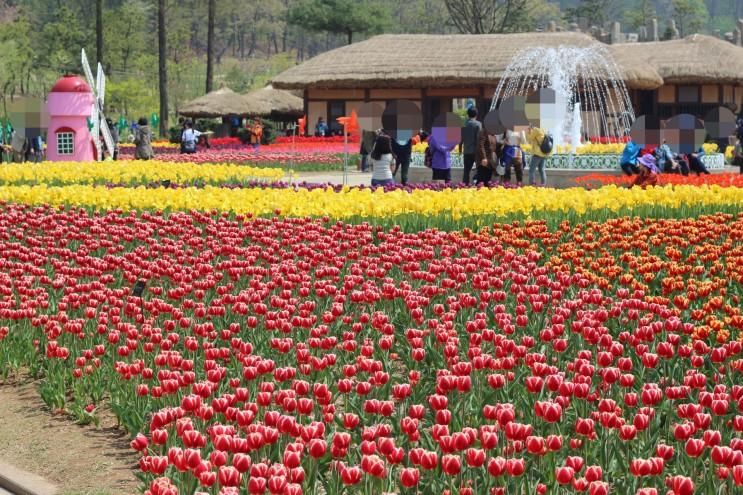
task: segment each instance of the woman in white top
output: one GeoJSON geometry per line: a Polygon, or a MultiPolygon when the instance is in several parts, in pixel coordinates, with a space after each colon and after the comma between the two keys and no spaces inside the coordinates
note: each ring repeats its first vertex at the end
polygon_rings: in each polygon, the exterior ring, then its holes
{"type": "Polygon", "coordinates": [[[371,184],[373,187],[394,184],[393,172],[392,171],[395,161],[395,157],[392,151],[391,137],[386,134],[382,131],[378,131],[371,153],[372,175],[371,184]]]}
{"type": "Polygon", "coordinates": [[[182,153],[191,154],[196,153],[197,149],[196,144],[201,133],[193,128],[192,122],[190,120],[185,122],[185,128],[182,134],[182,153]]]}
{"type": "Polygon", "coordinates": [[[504,169],[503,182],[506,184],[510,183],[511,175],[511,168],[514,168],[517,181],[517,185],[521,186],[523,179],[523,172],[524,154],[521,147],[527,141],[524,131],[516,132],[507,129],[503,136],[504,145],[502,158],[504,169]]]}

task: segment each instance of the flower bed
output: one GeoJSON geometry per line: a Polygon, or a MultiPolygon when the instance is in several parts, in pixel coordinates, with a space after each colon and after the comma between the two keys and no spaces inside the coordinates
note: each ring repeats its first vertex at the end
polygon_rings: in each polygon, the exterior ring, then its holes
{"type": "Polygon", "coordinates": [[[121,160],[105,162],[55,162],[8,164],[0,167],[0,184],[10,185],[33,184],[41,183],[47,185],[84,184],[98,184],[117,183],[129,185],[141,185],[153,182],[166,180],[182,184],[201,183],[218,185],[227,182],[239,183],[258,180],[274,181],[283,178],[284,174],[283,170],[244,166],[232,164],[209,164],[197,165],[191,162],[179,163],[171,163],[159,161],[131,161],[121,160]]]}
{"type": "Polygon", "coordinates": [[[611,185],[594,190],[576,188],[559,190],[528,187],[513,189],[498,188],[427,190],[396,190],[385,192],[381,189],[344,188],[338,193],[330,187],[326,190],[286,189],[232,189],[211,186],[181,189],[111,188],[82,185],[58,186],[39,185],[35,186],[0,186],[0,200],[28,204],[77,205],[101,211],[112,209],[132,210],[163,209],[186,211],[220,211],[261,216],[270,215],[278,211],[287,217],[326,216],[335,219],[370,221],[387,224],[398,223],[412,229],[431,224],[433,217],[438,224],[450,228],[483,225],[498,219],[531,218],[574,218],[605,219],[618,214],[641,212],[646,215],[696,215],[717,211],[738,211],[743,205],[743,195],[738,188],[679,186],[656,187],[645,190],[620,188],[611,185]]]}
{"type": "MultiPolygon", "coordinates": [[[[660,185],[690,185],[694,186],[711,185],[715,185],[723,187],[734,187],[743,188],[743,174],[735,173],[728,173],[704,175],[695,175],[683,176],[679,174],[671,173],[658,174],[658,181],[660,185]]],[[[578,185],[599,187],[605,185],[611,184],[618,185],[629,185],[634,181],[634,177],[623,175],[610,175],[594,173],[575,178],[575,181],[578,185]]]]}
{"type": "Polygon", "coordinates": [[[288,494],[395,493],[524,494],[578,491],[590,494],[735,493],[743,483],[743,420],[741,288],[743,284],[743,216],[717,214],[696,219],[615,218],[602,223],[561,223],[552,229],[542,222],[496,225],[478,233],[431,230],[404,233],[399,229],[291,218],[231,219],[215,213],[102,212],[5,204],[0,207],[0,373],[23,367],[43,379],[39,391],[48,405],[88,422],[102,408],[110,408],[133,438],[131,447],[142,453],[139,470],[149,494],[288,494]]]}

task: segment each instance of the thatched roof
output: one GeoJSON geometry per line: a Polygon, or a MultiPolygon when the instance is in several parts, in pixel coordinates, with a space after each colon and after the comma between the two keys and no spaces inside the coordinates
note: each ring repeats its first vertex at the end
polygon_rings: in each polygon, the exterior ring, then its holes
{"type": "MultiPolygon", "coordinates": [[[[273,79],[274,87],[285,89],[314,88],[392,88],[445,87],[483,85],[495,85],[513,58],[524,49],[536,47],[581,46],[600,45],[598,41],[586,34],[571,32],[527,33],[491,35],[383,35],[326,52],[284,72],[273,79]]],[[[625,66],[620,66],[627,84],[635,88],[652,88],[660,86],[662,80],[652,67],[629,60],[625,66]]]]}
{"type": "Polygon", "coordinates": [[[214,118],[231,115],[246,115],[248,109],[247,102],[244,96],[238,94],[226,87],[222,87],[187,103],[179,109],[179,114],[189,117],[196,118],[214,118]]]}
{"type": "Polygon", "coordinates": [[[638,61],[649,67],[653,67],[667,84],[743,84],[743,48],[713,37],[702,35],[692,35],[683,39],[659,42],[633,43],[613,45],[609,48],[618,64],[622,66],[630,63],[636,65],[638,61]]]}
{"type": "Polygon", "coordinates": [[[270,85],[263,88],[250,92],[244,96],[247,103],[247,115],[267,116],[274,114],[293,116],[302,116],[304,109],[303,99],[290,91],[275,89],[270,85]]]}

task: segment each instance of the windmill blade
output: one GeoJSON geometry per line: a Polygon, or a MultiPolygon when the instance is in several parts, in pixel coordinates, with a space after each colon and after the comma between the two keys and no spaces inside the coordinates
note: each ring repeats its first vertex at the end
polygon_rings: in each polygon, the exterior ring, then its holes
{"type": "Polygon", "coordinates": [[[81,62],[84,73],[91,91],[95,92],[96,90],[95,80],[93,79],[93,75],[84,49],[83,47],[81,57],[81,62]]]}
{"type": "Polygon", "coordinates": [[[101,161],[102,157],[100,139],[99,140],[100,132],[100,118],[97,103],[94,102],[92,106],[90,119],[92,123],[91,136],[92,139],[97,152],[97,157],[98,161],[101,161]]]}
{"type": "Polygon", "coordinates": [[[101,114],[100,125],[106,148],[108,150],[109,156],[113,156],[114,150],[114,145],[113,138],[111,134],[110,130],[103,114],[101,114]]]}
{"type": "Polygon", "coordinates": [[[102,113],[104,102],[106,81],[105,76],[102,65],[98,62],[97,73],[97,77],[96,81],[97,87],[96,89],[97,95],[96,95],[100,103],[100,110],[102,113]]]}

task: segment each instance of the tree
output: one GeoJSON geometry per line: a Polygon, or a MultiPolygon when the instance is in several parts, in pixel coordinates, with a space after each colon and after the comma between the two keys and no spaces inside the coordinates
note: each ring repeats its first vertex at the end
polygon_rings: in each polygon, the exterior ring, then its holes
{"type": "Polygon", "coordinates": [[[96,51],[97,61],[103,65],[103,48],[104,44],[103,29],[103,0],[96,0],[96,51]]]}
{"type": "Polygon", "coordinates": [[[215,20],[216,0],[208,0],[208,22],[207,45],[207,56],[206,79],[206,93],[212,92],[213,82],[214,74],[213,76],[214,60],[214,28],[215,20]]]}
{"type": "Polygon", "coordinates": [[[346,35],[348,44],[353,43],[353,33],[379,33],[389,24],[389,12],[376,2],[370,1],[362,3],[352,0],[303,0],[287,12],[287,22],[295,26],[302,27],[312,30],[346,35]]]}
{"type": "Polygon", "coordinates": [[[673,14],[673,18],[675,19],[679,32],[682,37],[700,31],[707,23],[709,19],[709,13],[703,0],[672,0],[673,14]]]}
{"type": "Polygon", "coordinates": [[[528,0],[445,0],[445,5],[453,23],[461,33],[470,34],[479,34],[498,33],[522,30],[514,24],[523,23],[525,11],[528,0]]]}
{"type": "Polygon", "coordinates": [[[625,17],[628,23],[632,28],[637,29],[648,24],[648,21],[658,16],[657,15],[653,0],[636,0],[635,8],[627,9],[625,13],[625,17]]]}
{"type": "Polygon", "coordinates": [[[588,26],[595,26],[602,27],[610,20],[614,18],[613,14],[614,4],[614,0],[580,0],[577,6],[565,9],[565,19],[571,22],[579,22],[582,20],[586,22],[588,26]]]}
{"type": "Polygon", "coordinates": [[[158,46],[159,56],[158,65],[159,75],[160,109],[160,136],[165,137],[168,131],[168,102],[167,79],[167,51],[166,42],[167,36],[165,18],[166,4],[166,0],[158,0],[158,7],[157,15],[158,25],[158,46]]]}

